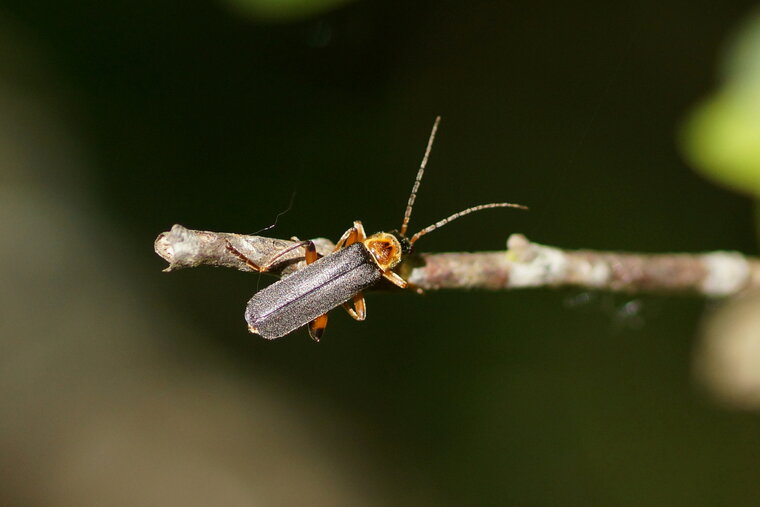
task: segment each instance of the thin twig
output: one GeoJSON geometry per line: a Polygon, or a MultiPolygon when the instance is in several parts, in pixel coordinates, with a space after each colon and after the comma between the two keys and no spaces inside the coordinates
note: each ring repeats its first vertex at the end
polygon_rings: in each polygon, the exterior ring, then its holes
{"type": "MultiPolygon", "coordinates": [[[[244,271],[254,271],[226,248],[228,242],[237,250],[259,265],[263,265],[280,252],[297,241],[286,240],[257,236],[218,232],[191,230],[177,224],[169,231],[160,234],[154,242],[154,251],[169,263],[166,272],[203,265],[232,268],[244,271]]],[[[305,266],[303,253],[296,250],[282,256],[279,262],[272,266],[268,273],[277,276],[286,276],[305,266]]],[[[313,240],[319,254],[326,255],[333,251],[334,245],[330,240],[320,238],[313,240]]]]}
{"type": "MultiPolygon", "coordinates": [[[[448,289],[482,289],[497,290],[536,287],[560,287],[564,286],[631,293],[646,292],[656,293],[669,292],[689,293],[715,297],[732,295],[751,288],[760,288],[760,260],[737,252],[721,251],[699,254],[650,254],[607,252],[587,250],[564,250],[531,242],[524,235],[514,234],[508,240],[508,250],[495,252],[419,254],[401,266],[400,274],[415,286],[425,290],[448,289]]],[[[251,271],[249,267],[225,248],[227,241],[257,264],[263,264],[294,241],[255,236],[190,230],[176,224],[170,231],[159,235],[155,243],[155,252],[170,263],[166,271],[202,265],[219,266],[251,271]]],[[[283,257],[270,273],[279,276],[286,276],[304,266],[303,252],[295,251],[283,257]]],[[[332,251],[333,243],[326,238],[314,239],[319,253],[326,255],[332,251]]]]}

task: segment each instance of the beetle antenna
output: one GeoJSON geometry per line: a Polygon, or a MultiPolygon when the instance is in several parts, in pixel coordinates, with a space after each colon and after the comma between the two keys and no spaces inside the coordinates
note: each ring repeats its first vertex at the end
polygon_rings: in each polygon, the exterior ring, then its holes
{"type": "Polygon", "coordinates": [[[420,167],[416,176],[412,190],[408,200],[408,202],[400,231],[400,236],[405,236],[410,219],[417,192],[419,188],[431,150],[441,117],[437,116],[434,123],[420,167]]]}
{"type": "Polygon", "coordinates": [[[465,209],[439,221],[436,223],[425,228],[414,234],[410,240],[412,245],[421,237],[439,228],[456,219],[474,212],[487,209],[496,208],[517,208],[519,209],[528,210],[527,207],[519,204],[505,203],[490,203],[488,204],[483,204],[465,209]]]}

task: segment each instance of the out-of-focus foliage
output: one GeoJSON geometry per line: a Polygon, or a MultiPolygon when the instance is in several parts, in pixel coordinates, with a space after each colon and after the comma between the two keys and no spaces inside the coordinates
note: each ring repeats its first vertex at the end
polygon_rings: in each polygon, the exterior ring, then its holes
{"type": "Polygon", "coordinates": [[[685,150],[692,164],[708,177],[743,192],[760,197],[760,9],[746,23],[739,32],[725,57],[724,72],[725,81],[720,89],[698,106],[687,123],[684,140],[685,150]]]}
{"type": "Polygon", "coordinates": [[[270,21],[277,20],[289,20],[311,16],[328,11],[351,1],[352,0],[223,0],[224,2],[245,13],[257,18],[270,21]]]}
{"type": "Polygon", "coordinates": [[[706,319],[703,327],[694,365],[695,378],[711,393],[716,401],[728,407],[745,410],[757,410],[760,406],[760,340],[757,333],[760,328],[760,295],[757,292],[734,298],[719,307],[706,319]]]}
{"type": "MultiPolygon", "coordinates": [[[[723,82],[720,88],[696,107],[684,130],[684,149],[692,165],[709,178],[744,193],[760,198],[760,8],[743,23],[723,57],[723,82]]],[[[760,406],[760,342],[758,334],[760,299],[754,294],[722,304],[705,320],[697,350],[694,372],[697,381],[705,387],[717,401],[727,406],[748,410],[757,410],[760,406]]]]}
{"type": "Polygon", "coordinates": [[[530,213],[471,216],[423,239],[421,251],[498,250],[512,231],[563,247],[653,251],[756,250],[749,203],[689,172],[673,143],[673,126],[695,99],[709,92],[718,48],[756,0],[692,3],[673,0],[630,3],[355,1],[328,12],[335,3],[273,11],[235,9],[222,2],[73,2],[6,0],[0,12],[0,274],[0,505],[487,505],[755,506],[760,495],[757,460],[760,429],[754,416],[723,411],[704,401],[689,381],[692,352],[705,301],[692,297],[595,297],[547,290],[501,293],[434,291],[425,295],[368,293],[369,317],[360,324],[338,309],[318,346],[302,331],[272,343],[249,335],[242,315],[246,300],[270,279],[229,270],[195,269],[169,274],[151,248],[155,235],[177,223],[200,229],[251,233],[274,222],[297,189],[290,211],[281,214],[272,236],[337,238],[357,218],[372,232],[397,227],[435,114],[444,117],[412,220],[413,230],[474,203],[507,200],[529,203],[530,213]]]}

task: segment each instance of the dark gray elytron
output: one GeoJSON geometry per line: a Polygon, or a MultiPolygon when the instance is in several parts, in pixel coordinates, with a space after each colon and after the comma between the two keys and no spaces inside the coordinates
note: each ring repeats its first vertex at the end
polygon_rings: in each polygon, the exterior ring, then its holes
{"type": "Polygon", "coordinates": [[[281,337],[306,324],[352,298],[356,294],[376,284],[383,276],[383,271],[373,259],[371,254],[362,243],[354,243],[308,265],[302,269],[256,293],[248,302],[245,317],[250,329],[264,338],[273,339],[281,337]]]}

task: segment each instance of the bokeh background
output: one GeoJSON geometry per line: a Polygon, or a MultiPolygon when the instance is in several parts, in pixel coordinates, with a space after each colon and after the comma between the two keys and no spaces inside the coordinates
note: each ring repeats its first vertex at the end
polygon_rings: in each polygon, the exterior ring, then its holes
{"type": "MultiPolygon", "coordinates": [[[[271,224],[283,209],[272,235],[337,238],[357,218],[371,231],[397,227],[435,114],[444,117],[413,217],[413,231],[469,204],[507,200],[530,205],[530,213],[495,211],[469,217],[419,242],[425,251],[503,249],[508,234],[519,231],[537,242],[565,247],[657,252],[726,249],[755,253],[756,237],[750,186],[759,113],[735,128],[730,112],[710,98],[736,75],[732,50],[757,11],[753,2],[646,1],[633,3],[532,1],[412,2],[277,0],[56,2],[0,1],[0,503],[6,505],[756,505],[760,496],[760,421],[752,411],[728,409],[692,378],[703,323],[721,304],[687,296],[615,296],[577,291],[536,291],[369,295],[367,322],[358,323],[336,310],[321,344],[313,344],[304,330],[270,344],[246,332],[244,303],[267,277],[209,268],[162,274],[165,263],[151,251],[154,237],[175,223],[198,229],[251,233],[271,224]],[[724,143],[726,126],[745,133],[744,152],[724,143]],[[720,176],[723,167],[737,167],[745,179],[720,176]]],[[[760,49],[741,61],[760,62],[760,49]]],[[[760,104],[750,91],[744,104],[760,104]]]]}

